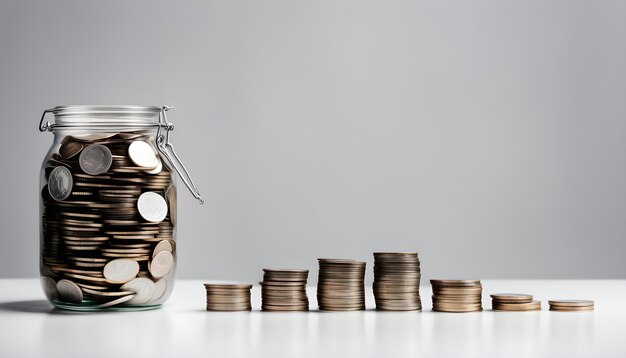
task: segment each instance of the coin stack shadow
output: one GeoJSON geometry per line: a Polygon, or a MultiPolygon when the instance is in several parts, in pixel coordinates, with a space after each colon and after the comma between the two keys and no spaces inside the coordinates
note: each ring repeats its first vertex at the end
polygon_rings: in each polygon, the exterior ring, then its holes
{"type": "Polygon", "coordinates": [[[508,293],[500,293],[496,294],[491,294],[492,302],[492,310],[497,311],[536,311],[541,310],[541,301],[533,301],[533,296],[528,294],[508,293]]]}
{"type": "Polygon", "coordinates": [[[252,285],[242,284],[204,284],[206,292],[206,310],[209,311],[251,311],[251,291],[252,285]]]}
{"type": "Polygon", "coordinates": [[[354,260],[334,259],[318,259],[319,263],[319,273],[317,291],[317,299],[320,310],[329,311],[344,311],[365,310],[364,282],[365,270],[366,263],[354,260]]]}
{"type": "Polygon", "coordinates": [[[431,280],[433,292],[432,299],[434,311],[445,312],[473,312],[482,310],[482,286],[480,280],[431,280]]]}
{"type": "Polygon", "coordinates": [[[594,301],[590,300],[549,300],[549,310],[552,311],[570,312],[585,311],[594,311],[594,301]]]}
{"type": "Polygon", "coordinates": [[[284,269],[286,270],[264,269],[264,275],[263,280],[260,284],[262,288],[262,305],[261,307],[263,311],[309,311],[309,303],[306,291],[306,287],[308,276],[308,270],[284,269]]]}
{"type": "Polygon", "coordinates": [[[420,280],[421,276],[420,269],[420,263],[418,257],[418,253],[374,253],[374,276],[373,289],[377,310],[399,311],[418,310],[422,309],[419,291],[420,280]]]}
{"type": "Polygon", "coordinates": [[[83,306],[106,307],[118,304],[134,305],[157,304],[165,297],[169,287],[168,280],[173,271],[175,246],[173,235],[176,211],[175,204],[176,193],[170,169],[161,162],[150,136],[144,132],[126,132],[122,133],[98,133],[63,137],[58,152],[51,155],[45,168],[46,185],[42,188],[42,243],[41,268],[46,294],[51,301],[63,304],[79,304],[83,306]],[[140,148],[133,153],[129,153],[132,146],[140,148]],[[105,272],[110,272],[115,278],[106,277],[105,272]]]}

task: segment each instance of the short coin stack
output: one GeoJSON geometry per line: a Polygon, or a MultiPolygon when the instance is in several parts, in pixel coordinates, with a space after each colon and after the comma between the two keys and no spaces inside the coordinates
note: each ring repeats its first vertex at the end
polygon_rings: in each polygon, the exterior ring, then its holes
{"type": "Polygon", "coordinates": [[[569,312],[580,311],[594,311],[594,301],[590,300],[549,300],[550,311],[565,311],[569,312]]]}
{"type": "Polygon", "coordinates": [[[264,274],[263,281],[260,282],[262,289],[262,311],[308,311],[309,307],[309,303],[306,291],[306,285],[308,277],[308,270],[285,269],[281,270],[271,269],[264,269],[264,274]]]}
{"type": "Polygon", "coordinates": [[[336,259],[318,259],[319,263],[319,274],[317,292],[318,303],[320,310],[331,311],[344,311],[365,310],[364,282],[365,270],[366,263],[354,260],[336,259]]]}
{"type": "Polygon", "coordinates": [[[373,288],[377,310],[407,311],[410,310],[421,310],[422,307],[419,293],[419,288],[421,275],[420,270],[420,264],[417,253],[374,253],[374,279],[373,288]]]}
{"type": "Polygon", "coordinates": [[[251,311],[251,295],[250,291],[253,285],[243,284],[204,284],[206,291],[206,311],[251,311]]]}
{"type": "Polygon", "coordinates": [[[467,312],[482,311],[482,306],[481,300],[482,294],[482,286],[480,280],[431,280],[433,291],[433,310],[443,312],[467,312]]]}
{"type": "Polygon", "coordinates": [[[496,294],[491,294],[492,302],[492,309],[496,311],[534,311],[541,310],[541,301],[533,301],[533,296],[528,294],[508,293],[500,293],[496,294]]]}

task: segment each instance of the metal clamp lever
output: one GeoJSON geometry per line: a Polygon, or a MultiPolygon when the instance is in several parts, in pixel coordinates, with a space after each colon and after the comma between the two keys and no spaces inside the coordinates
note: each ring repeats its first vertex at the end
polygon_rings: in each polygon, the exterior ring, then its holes
{"type": "Polygon", "coordinates": [[[48,131],[52,131],[52,129],[53,125],[49,122],[43,122],[45,118],[46,114],[51,113],[55,110],[51,108],[52,109],[47,109],[43,112],[39,125],[39,130],[42,132],[48,131]]]}
{"type": "Polygon", "coordinates": [[[163,106],[160,113],[159,120],[159,125],[157,133],[157,147],[159,151],[167,160],[176,171],[194,197],[198,200],[200,204],[204,204],[204,200],[200,194],[199,190],[196,187],[188,171],[182,162],[176,154],[172,145],[169,139],[170,132],[174,129],[174,125],[167,122],[166,116],[165,112],[172,108],[171,106],[163,106]],[[163,128],[166,132],[163,136],[162,132],[163,128]]]}

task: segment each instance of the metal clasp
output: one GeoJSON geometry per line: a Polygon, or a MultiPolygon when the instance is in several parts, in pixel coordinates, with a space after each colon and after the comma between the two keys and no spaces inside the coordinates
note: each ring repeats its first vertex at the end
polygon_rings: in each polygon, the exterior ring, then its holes
{"type": "Polygon", "coordinates": [[[169,139],[170,132],[174,129],[174,124],[167,122],[167,121],[165,112],[172,108],[171,106],[163,106],[159,116],[159,125],[157,133],[157,147],[159,151],[167,160],[176,171],[194,197],[198,200],[200,204],[205,203],[203,199],[195,185],[188,171],[182,162],[176,154],[174,148],[169,139]],[[162,134],[162,130],[165,130],[165,134],[162,134]]]}
{"type": "Polygon", "coordinates": [[[51,113],[55,110],[53,109],[45,109],[43,113],[39,124],[39,128],[40,132],[52,131],[53,125],[49,122],[46,121],[45,123],[43,122],[45,118],[46,114],[51,113]]]}

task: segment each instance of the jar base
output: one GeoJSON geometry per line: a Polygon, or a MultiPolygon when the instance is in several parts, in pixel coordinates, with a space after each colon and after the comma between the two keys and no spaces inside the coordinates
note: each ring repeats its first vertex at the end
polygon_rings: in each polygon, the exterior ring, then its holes
{"type": "Polygon", "coordinates": [[[100,307],[97,303],[85,302],[78,304],[58,301],[57,300],[49,302],[55,307],[63,310],[79,312],[102,312],[106,311],[111,312],[122,312],[143,311],[154,310],[160,308],[162,304],[131,305],[124,306],[124,305],[105,307],[100,307]]]}

